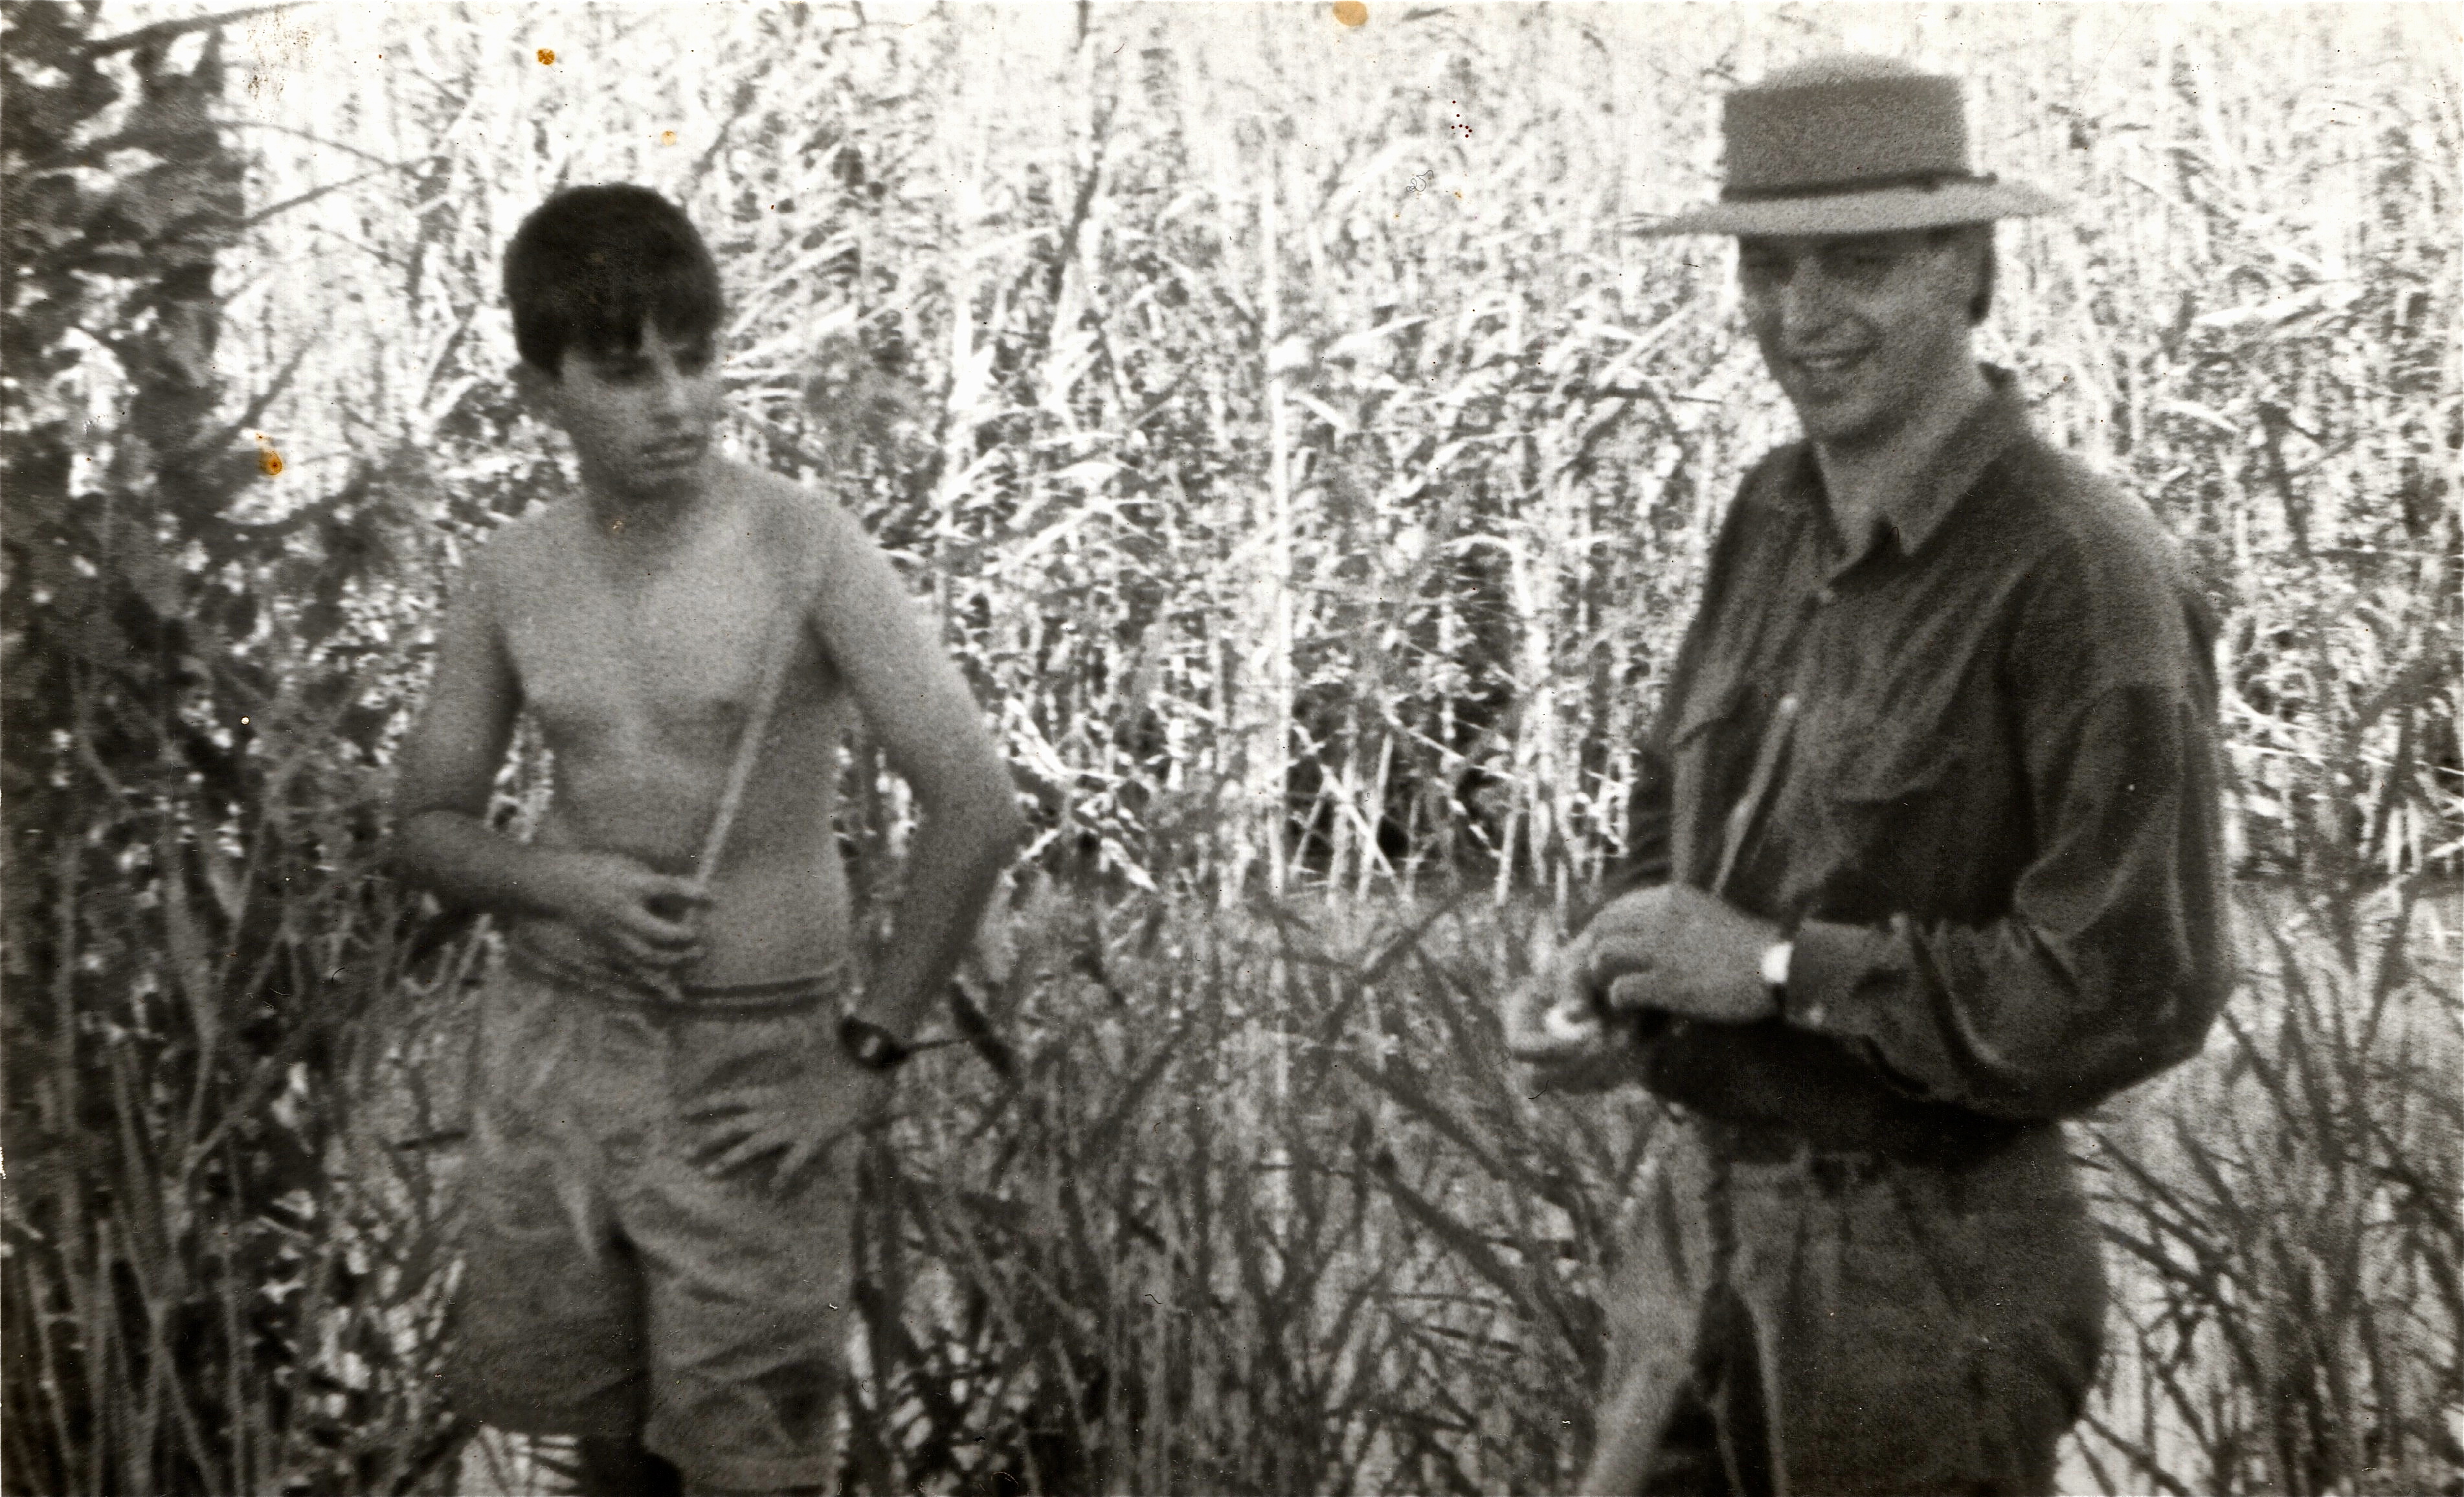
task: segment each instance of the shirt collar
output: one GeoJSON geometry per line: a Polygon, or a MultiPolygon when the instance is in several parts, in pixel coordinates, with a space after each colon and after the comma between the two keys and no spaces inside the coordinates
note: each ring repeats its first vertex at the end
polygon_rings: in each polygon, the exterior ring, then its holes
{"type": "MultiPolygon", "coordinates": [[[[1883,517],[1895,535],[1903,555],[1914,556],[1934,536],[1989,466],[2029,431],[2027,416],[2010,370],[1985,363],[1979,366],[1990,389],[1986,399],[1954,429],[1918,482],[1883,508],[1883,517]]],[[[1818,491],[1820,480],[1810,442],[1804,451],[1804,468],[1818,491]]],[[[1851,544],[1849,561],[1862,556],[1875,537],[1851,544]]]]}

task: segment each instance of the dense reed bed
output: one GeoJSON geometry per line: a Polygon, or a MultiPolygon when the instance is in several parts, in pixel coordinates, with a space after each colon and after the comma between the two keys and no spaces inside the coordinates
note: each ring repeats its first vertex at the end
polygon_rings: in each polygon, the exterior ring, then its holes
{"type": "MultiPolygon", "coordinates": [[[[1040,828],[974,978],[1007,1069],[960,1046],[922,1062],[904,1122],[867,1162],[862,1398],[848,1482],[912,1489],[1552,1490],[1579,1464],[1599,1346],[1592,1297],[1652,1107],[1527,1098],[1499,1058],[1493,1006],[1528,949],[1618,853],[1629,760],[1739,465],[1789,426],[1730,320],[1725,251],[1636,241],[1618,226],[1704,190],[1721,82],[1839,42],[1903,52],[1970,75],[1985,164],[2073,196],[2070,218],[2007,231],[1989,351],[2039,398],[2038,420],[2145,496],[2182,539],[2219,612],[2247,980],[2206,1055],[2081,1124],[2119,1291],[2107,1376],[2068,1467],[2082,1489],[2320,1492],[2463,1490],[2457,989],[2459,422],[2458,76],[2434,8],[1400,8],[1345,29],[1319,7],[941,10],[907,24],[820,4],[707,15],[686,45],[654,9],[430,11],[11,7],[6,24],[6,1486],[11,1493],[448,1491],[554,1482],[555,1454],[473,1441],[433,1393],[451,1257],[457,1041],[490,942],[382,875],[387,755],[422,682],[435,601],[495,523],[570,488],[564,459],[515,406],[494,259],[519,214],[561,181],[639,178],[677,194],[710,231],[729,281],[733,444],[858,508],[937,607],[1007,745],[1040,828]]],[[[845,836],[874,912],[893,890],[906,808],[859,744],[845,836]]],[[[536,752],[505,776],[507,825],[536,808],[536,752]]]]}

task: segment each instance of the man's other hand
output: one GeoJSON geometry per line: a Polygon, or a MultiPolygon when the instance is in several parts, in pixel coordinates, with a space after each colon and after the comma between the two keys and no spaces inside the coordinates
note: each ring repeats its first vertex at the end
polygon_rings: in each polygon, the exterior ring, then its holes
{"type": "Polygon", "coordinates": [[[1703,1022],[1739,1024],[1776,1017],[1779,1004],[1761,976],[1764,952],[1783,938],[1780,929],[1690,885],[1669,884],[1626,894],[1604,908],[1566,953],[1579,962],[1583,980],[1615,1010],[1651,1009],[1703,1022]]]}
{"type": "Polygon", "coordinates": [[[1537,1090],[1564,1092],[1599,1091],[1638,1080],[1634,1059],[1624,1034],[1609,1029],[1606,1014],[1586,985],[1574,944],[1560,948],[1545,933],[1533,947],[1533,972],[1507,993],[1504,1015],[1507,1053],[1530,1068],[1530,1080],[1537,1090]]]}
{"type": "Polygon", "coordinates": [[[702,951],[696,917],[709,901],[688,879],[661,873],[630,857],[610,852],[576,851],[566,854],[558,865],[556,905],[564,920],[612,958],[654,984],[667,982],[675,969],[700,958],[702,951]]]}

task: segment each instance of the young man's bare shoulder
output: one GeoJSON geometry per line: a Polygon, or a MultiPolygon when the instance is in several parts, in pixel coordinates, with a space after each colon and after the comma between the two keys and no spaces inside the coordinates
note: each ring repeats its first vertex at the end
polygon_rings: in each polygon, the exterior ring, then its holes
{"type": "Polygon", "coordinates": [[[577,520],[572,503],[559,502],[538,507],[498,526],[465,564],[477,583],[501,594],[517,596],[554,586],[561,569],[560,562],[571,553],[577,520]]]}
{"type": "Polygon", "coordinates": [[[824,583],[851,546],[872,546],[872,541],[858,520],[828,494],[767,471],[735,464],[730,474],[737,486],[737,501],[763,544],[780,546],[807,584],[824,583]]]}

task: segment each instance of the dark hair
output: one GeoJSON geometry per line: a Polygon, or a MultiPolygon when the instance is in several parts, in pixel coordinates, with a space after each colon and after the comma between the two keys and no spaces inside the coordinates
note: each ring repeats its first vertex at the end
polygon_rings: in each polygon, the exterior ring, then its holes
{"type": "Polygon", "coordinates": [[[1992,301],[1998,271],[1998,260],[1993,224],[1990,223],[1958,225],[1933,230],[1930,234],[1934,244],[1943,245],[1972,233],[1981,240],[1981,253],[1977,285],[1968,309],[1970,325],[1981,324],[1987,318],[1992,301]]]}
{"type": "Polygon", "coordinates": [[[651,189],[627,184],[570,188],[555,193],[523,220],[505,253],[504,284],[517,350],[524,361],[552,374],[560,373],[562,355],[577,343],[597,354],[637,349],[646,324],[673,339],[715,332],[723,312],[715,263],[700,235],[680,209],[651,189]]]}

